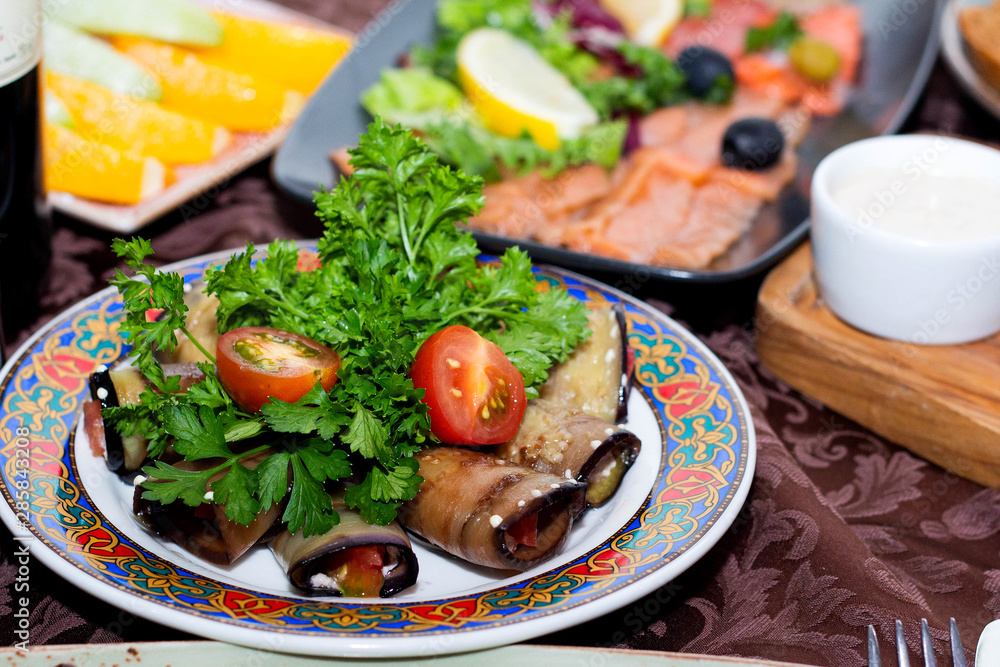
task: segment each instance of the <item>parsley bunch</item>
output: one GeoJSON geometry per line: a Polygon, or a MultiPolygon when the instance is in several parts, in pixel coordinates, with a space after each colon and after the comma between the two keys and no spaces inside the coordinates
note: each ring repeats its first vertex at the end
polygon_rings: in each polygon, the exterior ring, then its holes
{"type": "Polygon", "coordinates": [[[256,416],[243,412],[222,389],[211,363],[201,365],[207,376],[184,394],[176,393],[176,379],[165,378],[151,350],[172,348],[184,323],[183,284],[178,276],[147,267],[148,243],[139,239],[114,246],[141,278],[116,277],[127,313],[122,329],[129,337],[138,366],[153,384],[137,405],[113,409],[107,417],[123,435],[139,433],[151,439],[154,459],[169,446],[187,461],[210,460],[210,469],[196,473],[159,460],[145,468],[144,497],[166,503],[201,504],[209,487],[229,518],[243,524],[275,504],[286,503],[283,517],[292,532],[323,533],[338,521],[326,485],[350,480],[344,501],[370,523],[388,524],[401,503],[415,495],[422,481],[412,455],[432,438],[422,394],[409,379],[409,369],[419,345],[434,332],[453,324],[467,325],[498,344],[524,376],[528,397],[535,396],[551,365],[564,359],[587,335],[585,306],[562,290],[539,292],[527,254],[511,248],[496,262],[481,264],[473,237],[457,226],[482,206],[482,179],[445,167],[428,147],[404,128],[387,126],[376,118],[351,154],[355,173],[331,191],[316,193],[317,214],[326,225],[318,246],[321,266],[309,273],[297,270],[299,248],[290,241],[274,241],[259,259],[253,246],[206,272],[206,291],[220,299],[217,317],[222,332],[245,326],[268,326],[306,335],[336,350],[342,359],[337,382],[327,393],[319,384],[293,404],[272,398],[256,416]],[[149,323],[144,315],[149,307],[164,309],[162,320],[149,323]]]}

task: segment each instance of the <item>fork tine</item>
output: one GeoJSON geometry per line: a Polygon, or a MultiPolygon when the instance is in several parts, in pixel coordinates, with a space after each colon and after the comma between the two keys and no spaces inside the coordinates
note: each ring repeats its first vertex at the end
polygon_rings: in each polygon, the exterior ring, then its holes
{"type": "Polygon", "coordinates": [[[882,667],[881,663],[878,639],[873,625],[869,624],[868,629],[868,661],[869,667],[882,667]]]}
{"type": "Polygon", "coordinates": [[[936,661],[934,656],[934,652],[928,624],[925,618],[921,618],[921,635],[922,647],[924,658],[924,663],[925,667],[936,667],[936,661]]]}
{"type": "Polygon", "coordinates": [[[950,637],[953,662],[954,667],[967,667],[964,649],[955,619],[951,617],[950,622],[950,637]]]}
{"type": "Polygon", "coordinates": [[[897,619],[896,622],[896,637],[897,651],[898,667],[910,667],[910,663],[901,621],[897,619]]]}

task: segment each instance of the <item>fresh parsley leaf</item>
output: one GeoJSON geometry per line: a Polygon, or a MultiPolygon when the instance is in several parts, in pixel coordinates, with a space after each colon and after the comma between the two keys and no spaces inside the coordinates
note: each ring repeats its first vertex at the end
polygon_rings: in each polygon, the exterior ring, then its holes
{"type": "Polygon", "coordinates": [[[226,517],[242,525],[249,525],[260,511],[260,504],[254,497],[256,485],[256,470],[251,470],[241,464],[237,461],[232,463],[224,475],[210,485],[214,495],[213,502],[224,505],[226,517]]]}
{"type": "Polygon", "coordinates": [[[343,437],[344,442],[349,445],[352,452],[357,452],[366,458],[372,459],[385,460],[389,458],[390,453],[386,446],[389,436],[388,429],[374,414],[359,403],[355,407],[355,416],[351,423],[347,432],[343,437]]]}
{"type": "Polygon", "coordinates": [[[225,391],[217,377],[214,366],[206,362],[198,363],[200,369],[205,374],[205,378],[188,389],[185,400],[192,405],[205,406],[215,409],[224,408],[235,405],[232,399],[225,391]]]}
{"type": "Polygon", "coordinates": [[[179,499],[189,506],[197,506],[205,502],[204,498],[210,478],[220,470],[223,466],[202,471],[193,471],[177,468],[162,461],[155,461],[154,466],[145,466],[142,470],[148,478],[141,484],[144,490],[142,497],[147,500],[159,502],[165,505],[169,504],[179,499]]]}
{"type": "Polygon", "coordinates": [[[291,403],[274,398],[261,406],[261,412],[270,427],[279,432],[309,434],[318,431],[320,422],[326,417],[331,406],[326,393],[318,382],[314,387],[296,401],[291,403]]]}
{"type": "Polygon", "coordinates": [[[288,504],[282,518],[288,525],[288,530],[293,533],[303,530],[303,536],[324,534],[339,522],[339,515],[333,508],[332,501],[322,484],[313,476],[297,456],[293,456],[291,460],[293,475],[293,482],[288,504]]]}
{"type": "Polygon", "coordinates": [[[183,279],[177,273],[164,273],[145,263],[145,259],[153,253],[149,241],[139,238],[128,241],[117,237],[112,244],[112,249],[137,274],[131,278],[118,269],[110,283],[118,288],[124,303],[125,317],[118,328],[127,338],[132,347],[132,353],[136,358],[135,364],[150,381],[162,392],[169,392],[171,387],[166,384],[162,369],[154,356],[154,351],[158,349],[170,351],[177,345],[175,331],[184,327],[187,308],[183,301],[184,291],[183,279]],[[159,311],[158,317],[146,317],[150,311],[159,311]]]}
{"type": "Polygon", "coordinates": [[[286,451],[276,452],[265,459],[254,469],[257,475],[257,486],[256,495],[262,511],[266,511],[273,505],[280,503],[287,493],[288,489],[288,471],[290,463],[291,454],[286,451]]]}
{"type": "Polygon", "coordinates": [[[396,511],[402,502],[386,502],[372,499],[372,484],[374,470],[369,472],[361,484],[347,488],[344,497],[345,503],[348,507],[358,510],[364,520],[369,523],[379,525],[385,525],[396,519],[396,511]]]}
{"type": "Polygon", "coordinates": [[[378,467],[373,467],[370,473],[370,498],[375,501],[392,502],[399,500],[409,500],[416,496],[423,478],[416,474],[419,467],[416,461],[412,459],[406,459],[396,466],[390,472],[386,472],[378,467]]]}
{"type": "Polygon", "coordinates": [[[166,406],[163,411],[163,427],[166,432],[175,438],[174,449],[189,461],[215,457],[232,458],[234,453],[227,446],[224,424],[209,406],[203,406],[199,410],[187,405],[166,406]]]}
{"type": "Polygon", "coordinates": [[[296,445],[294,454],[316,480],[320,482],[337,480],[348,477],[351,473],[351,466],[347,460],[348,454],[340,449],[336,449],[330,441],[319,439],[311,439],[296,445]]]}

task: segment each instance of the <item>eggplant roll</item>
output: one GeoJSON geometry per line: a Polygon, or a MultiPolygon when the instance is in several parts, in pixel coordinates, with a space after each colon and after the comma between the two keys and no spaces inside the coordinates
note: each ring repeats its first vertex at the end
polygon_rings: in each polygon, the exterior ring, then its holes
{"type": "Polygon", "coordinates": [[[388,597],[413,585],[417,580],[418,564],[409,539],[396,522],[381,526],[366,523],[356,511],[346,508],[341,494],[333,496],[334,507],[340,516],[340,522],[325,534],[303,537],[303,530],[293,535],[286,528],[269,541],[271,550],[285,571],[292,585],[307,594],[356,597],[377,596],[388,597]]]}
{"type": "MultiPolygon", "coordinates": [[[[89,381],[91,396],[99,407],[98,411],[91,405],[84,405],[85,429],[93,451],[103,449],[106,463],[109,469],[120,475],[127,475],[139,469],[147,457],[147,440],[138,434],[122,438],[115,429],[105,424],[99,415],[101,409],[139,403],[139,395],[145,390],[149,383],[136,367],[112,370],[104,369],[92,374],[89,381]]],[[[183,392],[206,377],[195,363],[163,364],[164,376],[180,376],[180,391],[183,392]]]]}
{"type": "Polygon", "coordinates": [[[552,369],[546,382],[540,389],[540,397],[561,404],[566,405],[607,421],[617,423],[625,420],[627,416],[627,406],[631,384],[631,371],[628,350],[627,327],[624,310],[620,303],[613,306],[591,310],[588,315],[588,324],[592,332],[591,336],[573,352],[569,358],[552,369]]]}
{"type": "Polygon", "coordinates": [[[496,454],[506,460],[540,471],[578,480],[587,484],[586,500],[589,506],[599,506],[608,500],[618,488],[626,472],[638,456],[641,445],[639,438],[630,432],[589,414],[542,399],[535,399],[528,402],[522,422],[516,435],[511,440],[496,447],[496,454]]]}
{"type": "MultiPolygon", "coordinates": [[[[284,510],[284,505],[273,505],[266,511],[259,513],[249,525],[245,526],[228,519],[223,504],[208,503],[193,507],[178,500],[168,505],[142,498],[143,488],[137,484],[133,499],[133,512],[149,530],[174,542],[194,555],[219,565],[225,565],[234,562],[254,545],[271,537],[279,526],[278,520],[284,510]]],[[[221,463],[223,459],[205,459],[193,462],[180,460],[172,465],[183,470],[206,470],[221,463]]],[[[249,468],[253,468],[267,457],[267,451],[243,458],[242,463],[249,468]]],[[[209,482],[216,480],[221,473],[209,482]]]]}
{"type": "Polygon", "coordinates": [[[585,485],[577,481],[519,466],[487,453],[457,447],[433,447],[415,455],[423,482],[415,498],[403,504],[398,514],[402,526],[449,553],[479,565],[510,570],[526,570],[555,553],[567,538],[575,516],[583,509],[585,485]]]}
{"type": "MultiPolygon", "coordinates": [[[[220,304],[217,298],[200,291],[205,286],[197,283],[192,290],[185,295],[184,302],[188,307],[185,319],[185,328],[208,352],[214,352],[220,337],[216,312],[220,304]]],[[[209,361],[184,332],[177,330],[176,335],[178,343],[170,354],[159,350],[156,356],[163,363],[193,363],[209,361]]]]}

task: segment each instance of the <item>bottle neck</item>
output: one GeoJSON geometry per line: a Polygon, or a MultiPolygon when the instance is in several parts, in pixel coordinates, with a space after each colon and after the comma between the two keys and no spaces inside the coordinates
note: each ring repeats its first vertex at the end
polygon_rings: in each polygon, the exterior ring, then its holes
{"type": "Polygon", "coordinates": [[[43,18],[41,0],[4,0],[0,5],[0,88],[9,85],[21,79],[40,63],[42,52],[42,42],[41,35],[43,18]]]}

